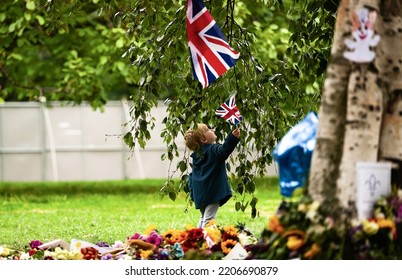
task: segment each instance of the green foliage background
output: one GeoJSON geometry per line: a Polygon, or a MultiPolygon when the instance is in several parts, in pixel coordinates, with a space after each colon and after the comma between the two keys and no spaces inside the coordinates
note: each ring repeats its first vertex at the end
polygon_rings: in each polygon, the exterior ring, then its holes
{"type": "MultiPolygon", "coordinates": [[[[165,127],[161,135],[166,145],[166,151],[162,156],[162,160],[171,160],[180,156],[176,144],[184,131],[200,122],[216,127],[219,141],[234,128],[214,115],[215,109],[231,95],[235,93],[237,105],[245,120],[240,124],[242,132],[241,143],[230,165],[235,183],[235,190],[238,195],[255,194],[255,177],[265,174],[266,169],[272,162],[272,150],[286,132],[309,112],[318,110],[321,89],[329,56],[338,0],[221,0],[205,1],[206,6],[226,36],[231,46],[242,54],[236,65],[206,89],[193,78],[186,36],[186,0],[170,0],[160,1],[138,0],[129,1],[97,0],[86,1],[80,0],[57,1],[37,0],[4,0],[0,8],[0,101],[25,100],[56,100],[79,104],[85,101],[90,102],[94,109],[102,109],[107,100],[124,96],[132,100],[130,130],[123,138],[132,149],[136,144],[145,147],[155,123],[151,110],[163,99],[167,105],[167,115],[163,122],[165,127]]],[[[182,184],[177,184],[169,177],[160,191],[174,200],[180,191],[187,191],[185,184],[190,165],[186,153],[176,168],[182,175],[182,184]]],[[[250,204],[255,216],[257,199],[253,197],[238,203],[235,208],[244,210],[250,204]]]]}

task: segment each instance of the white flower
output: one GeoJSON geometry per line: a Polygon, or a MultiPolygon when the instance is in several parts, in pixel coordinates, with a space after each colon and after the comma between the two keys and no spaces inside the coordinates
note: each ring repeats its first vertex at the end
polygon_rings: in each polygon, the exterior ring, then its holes
{"type": "Polygon", "coordinates": [[[304,214],[307,210],[307,205],[303,203],[298,205],[298,209],[297,210],[301,212],[304,212],[304,214]]]}
{"type": "Polygon", "coordinates": [[[352,227],[357,227],[361,225],[359,224],[361,224],[359,220],[355,219],[352,219],[351,223],[352,227]]]}
{"type": "Polygon", "coordinates": [[[239,241],[242,246],[246,246],[247,245],[256,243],[258,241],[256,237],[249,235],[248,235],[245,233],[242,232],[238,234],[239,241]]]}
{"type": "Polygon", "coordinates": [[[78,250],[73,250],[68,252],[67,257],[70,260],[82,260],[83,258],[83,254],[78,250]]]}
{"type": "Polygon", "coordinates": [[[24,252],[22,253],[21,254],[19,259],[22,260],[30,260],[31,258],[29,254],[29,253],[24,252]]]}
{"type": "Polygon", "coordinates": [[[112,246],[112,248],[123,248],[124,247],[124,243],[121,241],[115,241],[115,242],[112,246]]]}
{"type": "Polygon", "coordinates": [[[402,198],[402,189],[398,189],[398,190],[397,194],[398,198],[402,198]]]}
{"type": "Polygon", "coordinates": [[[45,251],[44,252],[44,257],[52,257],[52,252],[47,250],[45,251]]]}
{"type": "Polygon", "coordinates": [[[310,204],[309,209],[310,210],[312,210],[317,211],[320,205],[321,204],[317,201],[314,201],[314,202],[310,204]]]}
{"type": "Polygon", "coordinates": [[[129,255],[122,255],[122,256],[117,259],[119,260],[133,260],[133,258],[129,255]]]}
{"type": "Polygon", "coordinates": [[[306,218],[312,221],[314,221],[315,220],[317,216],[317,212],[314,210],[309,210],[308,212],[307,210],[306,217],[306,218]]]}
{"type": "Polygon", "coordinates": [[[320,203],[316,201],[315,201],[308,206],[308,210],[306,214],[306,218],[310,219],[311,221],[315,221],[318,217],[318,212],[317,212],[320,205],[320,203]]]}

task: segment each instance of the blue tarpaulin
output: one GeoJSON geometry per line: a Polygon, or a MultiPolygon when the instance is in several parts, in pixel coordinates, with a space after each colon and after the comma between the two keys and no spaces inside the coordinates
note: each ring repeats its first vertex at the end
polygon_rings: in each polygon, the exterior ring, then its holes
{"type": "Polygon", "coordinates": [[[312,155],[316,141],[316,133],[318,125],[318,117],[315,112],[311,112],[285,135],[275,148],[273,152],[273,156],[278,165],[279,173],[279,182],[282,196],[291,197],[295,189],[305,187],[308,177],[312,155]]]}

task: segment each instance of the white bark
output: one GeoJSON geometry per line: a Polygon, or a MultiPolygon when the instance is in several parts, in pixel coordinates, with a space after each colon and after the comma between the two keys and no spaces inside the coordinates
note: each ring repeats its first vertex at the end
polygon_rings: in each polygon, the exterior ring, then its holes
{"type": "Polygon", "coordinates": [[[317,143],[312,159],[310,171],[308,191],[313,198],[321,202],[327,207],[327,211],[335,211],[343,209],[349,209],[355,205],[356,196],[355,175],[355,166],[357,161],[374,161],[392,160],[400,163],[402,159],[402,0],[343,0],[338,10],[336,29],[327,76],[324,86],[321,105],[319,113],[319,125],[317,133],[317,143]],[[358,63],[345,59],[342,54],[347,50],[345,39],[351,39],[352,29],[351,12],[364,7],[377,11],[375,30],[381,39],[377,46],[371,46],[370,51],[375,51],[374,61],[367,63],[358,63]]]}

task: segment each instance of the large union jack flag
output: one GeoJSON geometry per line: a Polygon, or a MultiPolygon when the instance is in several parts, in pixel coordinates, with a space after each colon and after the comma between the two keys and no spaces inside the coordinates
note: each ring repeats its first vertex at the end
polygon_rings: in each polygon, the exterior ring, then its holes
{"type": "Polygon", "coordinates": [[[228,100],[223,103],[216,111],[216,115],[217,115],[232,123],[232,124],[237,125],[243,118],[240,113],[235,102],[235,98],[236,97],[232,96],[228,100]]]}
{"type": "Polygon", "coordinates": [[[222,31],[213,18],[201,0],[188,0],[187,5],[187,18],[186,22],[188,41],[191,57],[193,73],[196,79],[198,79],[205,89],[207,87],[220,76],[224,74],[227,70],[234,66],[240,54],[230,47],[222,31]]]}

